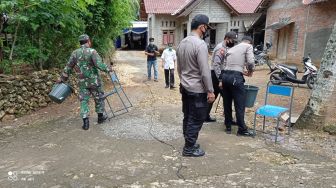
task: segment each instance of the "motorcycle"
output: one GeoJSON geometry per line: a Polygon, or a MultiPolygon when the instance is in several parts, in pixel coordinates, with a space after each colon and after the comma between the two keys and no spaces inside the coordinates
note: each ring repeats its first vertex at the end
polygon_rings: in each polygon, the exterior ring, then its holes
{"type": "Polygon", "coordinates": [[[275,84],[279,85],[283,82],[288,82],[300,84],[307,84],[307,86],[311,89],[313,88],[317,78],[317,69],[315,65],[314,66],[311,60],[310,55],[307,56],[309,57],[303,57],[304,70],[304,74],[302,78],[300,79],[297,78],[298,68],[295,66],[291,66],[283,64],[274,64],[274,68],[272,68],[270,63],[266,64],[269,66],[270,70],[270,81],[273,83],[271,84],[275,84]]]}
{"type": "Polygon", "coordinates": [[[267,64],[269,60],[267,55],[268,51],[272,45],[270,45],[272,44],[267,42],[266,45],[266,50],[265,48],[264,50],[262,45],[259,45],[255,46],[254,50],[255,64],[256,66],[261,65],[267,64]]]}

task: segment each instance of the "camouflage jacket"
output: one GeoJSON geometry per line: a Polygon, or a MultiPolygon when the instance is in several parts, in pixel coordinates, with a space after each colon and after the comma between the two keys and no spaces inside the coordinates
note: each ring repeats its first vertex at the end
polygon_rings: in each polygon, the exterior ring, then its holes
{"type": "Polygon", "coordinates": [[[62,75],[62,80],[65,81],[67,80],[69,76],[72,72],[73,71],[75,72],[79,83],[79,87],[82,88],[93,88],[101,86],[101,78],[98,70],[102,71],[107,72],[111,71],[111,68],[102,62],[102,59],[97,52],[97,51],[91,48],[86,44],[84,45],[83,45],[78,49],[72,52],[72,54],[66,66],[62,75]]]}

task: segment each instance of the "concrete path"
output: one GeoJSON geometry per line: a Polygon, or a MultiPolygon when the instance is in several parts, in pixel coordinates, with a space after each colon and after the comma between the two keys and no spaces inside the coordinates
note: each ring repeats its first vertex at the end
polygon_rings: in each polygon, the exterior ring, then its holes
{"type": "MultiPolygon", "coordinates": [[[[96,124],[96,115],[92,113],[90,130],[84,132],[81,128],[82,122],[78,115],[78,103],[75,97],[69,99],[62,105],[52,105],[29,116],[18,119],[14,122],[4,123],[0,126],[0,187],[50,187],[54,188],[69,187],[93,187],[97,188],[108,187],[263,187],[336,187],[336,139],[326,134],[295,129],[291,137],[282,133],[284,141],[276,145],[267,134],[258,133],[256,138],[246,138],[224,133],[222,109],[212,115],[217,117],[218,122],[204,125],[198,141],[207,153],[203,158],[182,158],[180,152],[183,145],[183,140],[181,127],[182,117],[180,96],[178,89],[172,90],[164,88],[163,72],[160,68],[160,77],[159,82],[147,81],[146,74],[146,60],[142,52],[127,52],[121,51],[116,54],[117,63],[116,70],[134,106],[129,113],[117,117],[101,125],[96,124]]],[[[267,82],[267,71],[260,71],[255,73],[254,77],[246,81],[260,87],[257,104],[262,103],[265,83],[267,82]]],[[[298,88],[299,95],[305,99],[296,101],[294,113],[300,113],[310,91],[306,88],[298,88]]],[[[248,109],[247,114],[247,123],[250,127],[254,109],[248,109]]],[[[118,108],[117,98],[111,98],[116,108],[118,108]]],[[[108,83],[105,88],[111,88],[108,83]]]]}

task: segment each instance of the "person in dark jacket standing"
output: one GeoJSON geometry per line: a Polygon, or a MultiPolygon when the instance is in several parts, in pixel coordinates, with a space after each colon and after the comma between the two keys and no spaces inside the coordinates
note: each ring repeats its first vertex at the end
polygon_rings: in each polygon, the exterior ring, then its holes
{"type": "Polygon", "coordinates": [[[227,55],[227,61],[225,66],[224,71],[221,76],[223,82],[219,84],[222,85],[223,91],[222,89],[224,104],[224,109],[225,119],[226,131],[229,135],[231,133],[232,119],[232,101],[234,101],[234,106],[235,108],[238,127],[237,135],[246,136],[253,136],[253,132],[249,130],[246,125],[244,120],[245,110],[245,97],[246,93],[244,85],[245,82],[244,75],[248,76],[252,76],[253,71],[254,67],[254,58],[252,42],[252,38],[248,36],[244,36],[241,43],[235,46],[228,50],[227,55]],[[245,70],[246,67],[247,73],[245,70]]]}
{"type": "MultiPolygon", "coordinates": [[[[220,77],[226,63],[226,54],[229,48],[233,47],[237,38],[237,34],[235,32],[231,31],[225,34],[224,41],[218,44],[214,49],[211,64],[211,73],[214,90],[215,98],[215,100],[220,93],[221,93],[221,89],[219,85],[221,81],[221,77],[220,77]]],[[[214,103],[210,103],[209,106],[208,111],[208,115],[205,121],[206,122],[215,122],[216,120],[217,119],[211,117],[210,114],[213,104],[214,103]]]]}
{"type": "Polygon", "coordinates": [[[159,54],[158,49],[158,48],[154,43],[154,38],[150,38],[149,41],[150,42],[148,46],[146,48],[145,53],[147,56],[147,66],[148,76],[148,80],[151,80],[151,74],[152,66],[154,69],[154,81],[158,82],[158,68],[157,59],[156,55],[159,54]]]}
{"type": "Polygon", "coordinates": [[[213,102],[215,98],[208,61],[208,52],[207,45],[201,37],[204,37],[209,26],[209,19],[206,15],[198,14],[193,19],[191,23],[191,34],[181,41],[177,49],[177,69],[180,80],[180,91],[182,95],[182,110],[184,114],[183,125],[183,131],[185,142],[182,154],[183,156],[198,157],[203,156],[205,153],[196,142],[200,131],[207,115],[208,103],[213,102]]]}

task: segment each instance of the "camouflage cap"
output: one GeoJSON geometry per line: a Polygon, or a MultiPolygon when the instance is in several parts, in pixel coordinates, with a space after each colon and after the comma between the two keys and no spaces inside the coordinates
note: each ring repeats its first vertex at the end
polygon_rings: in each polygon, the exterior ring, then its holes
{"type": "Polygon", "coordinates": [[[87,34],[83,34],[79,36],[79,41],[88,41],[90,39],[88,35],[87,34]]]}

